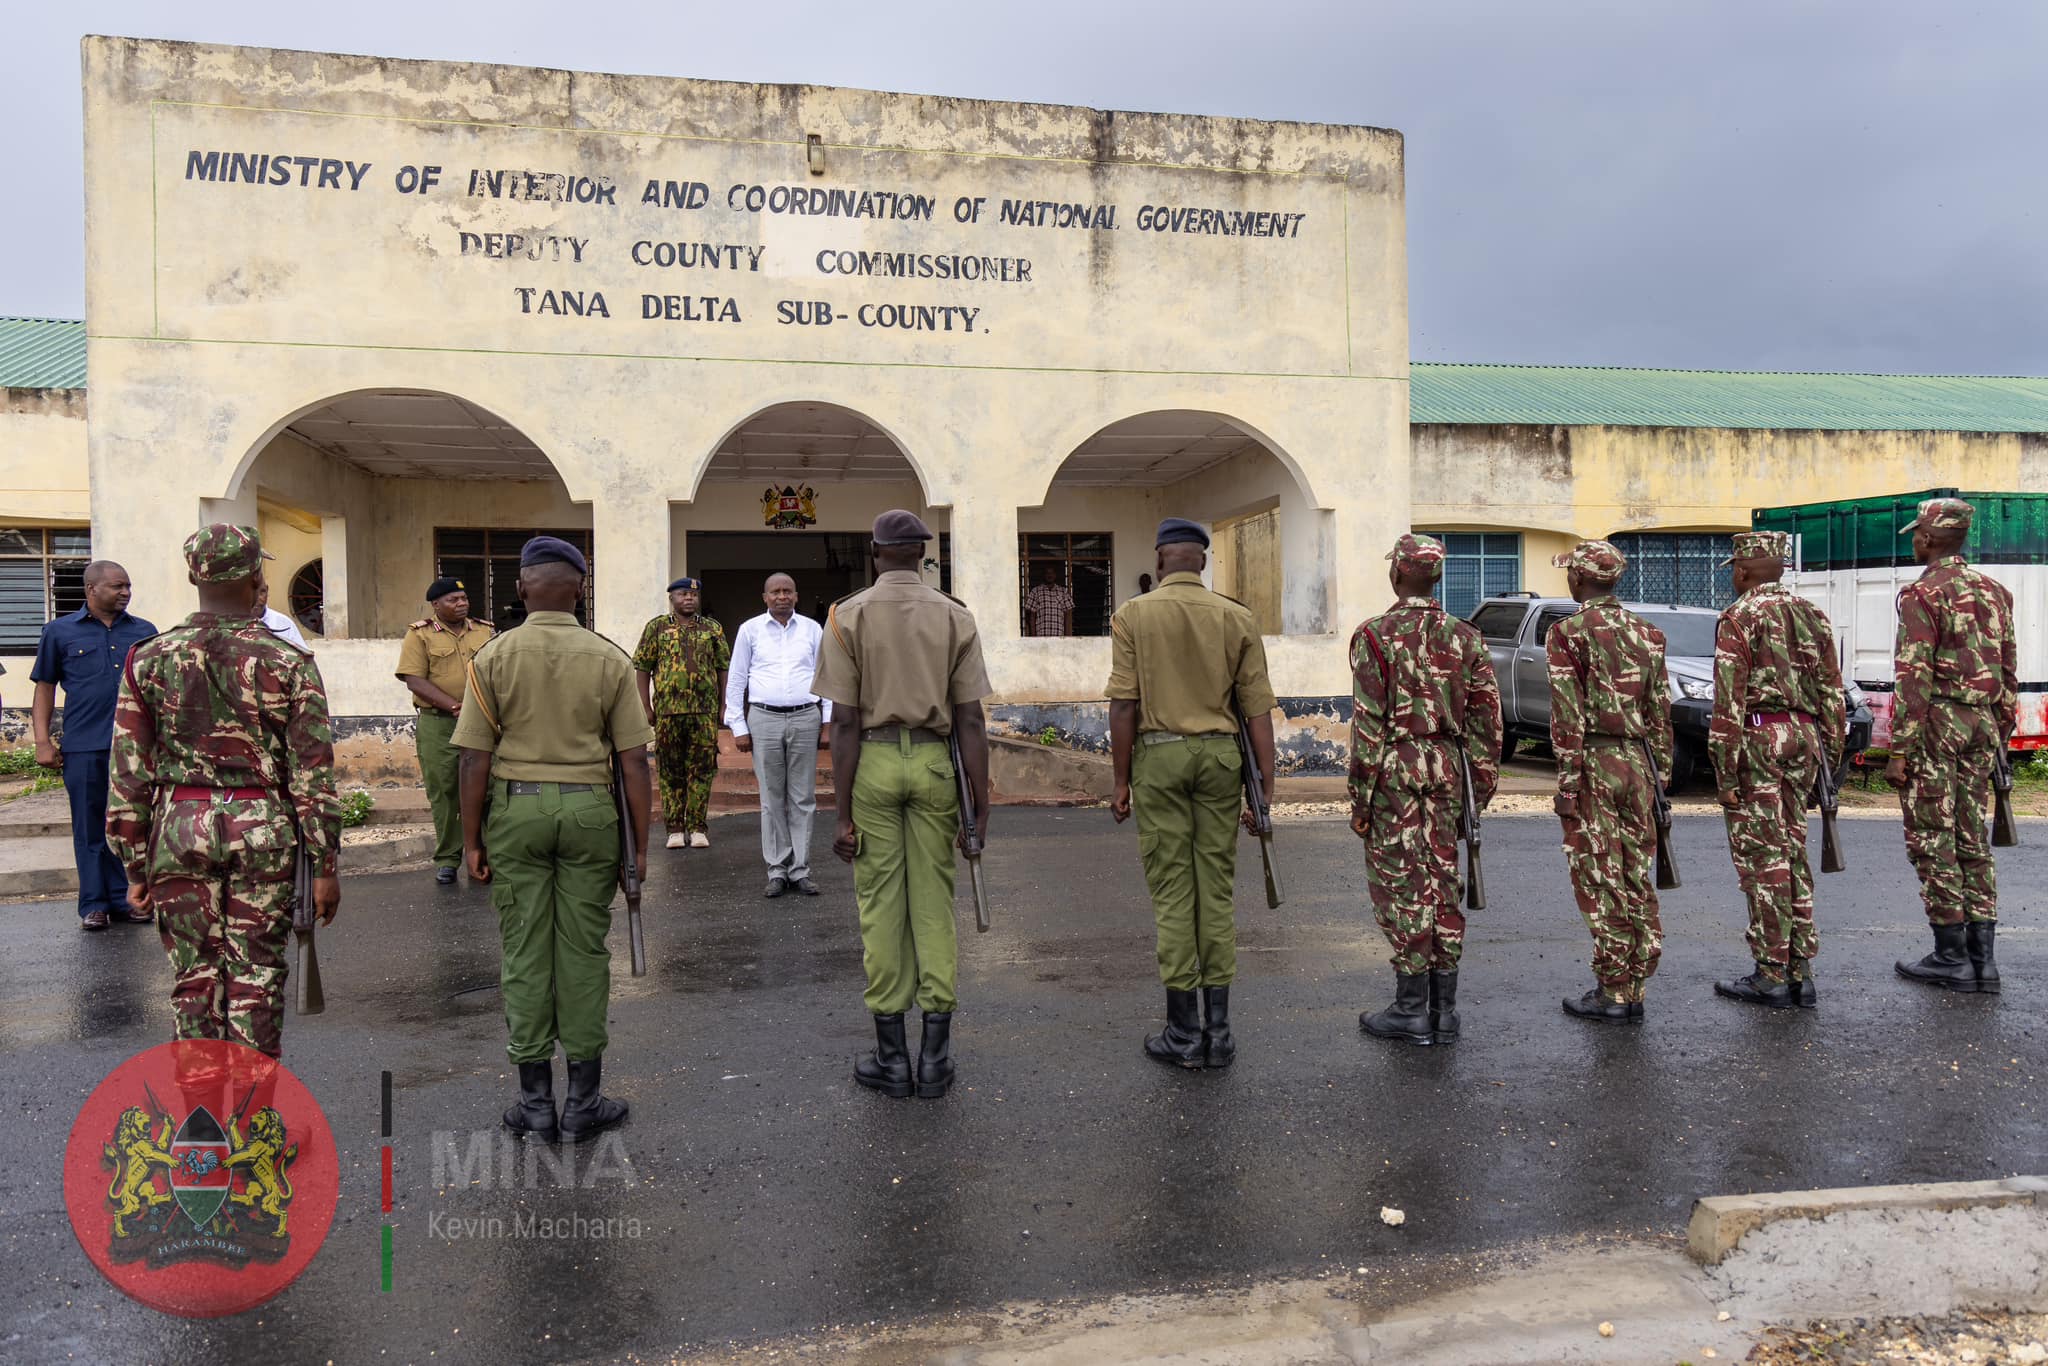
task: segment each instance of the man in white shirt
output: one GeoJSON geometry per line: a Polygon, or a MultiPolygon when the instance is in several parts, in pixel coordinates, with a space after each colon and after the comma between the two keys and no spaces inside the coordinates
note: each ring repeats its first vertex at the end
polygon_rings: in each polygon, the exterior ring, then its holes
{"type": "Polygon", "coordinates": [[[769,874],[764,895],[772,899],[792,888],[808,896],[820,894],[809,872],[808,853],[816,800],[817,753],[821,724],[830,720],[831,704],[810,692],[823,630],[813,619],[796,614],[797,588],[791,576],[777,572],[764,582],[763,600],[769,611],[742,624],[733,640],[724,716],[740,752],[751,754],[760,795],[763,855],[769,874]]]}
{"type": "Polygon", "coordinates": [[[257,603],[258,613],[267,629],[280,638],[289,641],[301,650],[310,652],[310,648],[293,618],[269,607],[270,588],[267,580],[259,595],[257,603]]]}

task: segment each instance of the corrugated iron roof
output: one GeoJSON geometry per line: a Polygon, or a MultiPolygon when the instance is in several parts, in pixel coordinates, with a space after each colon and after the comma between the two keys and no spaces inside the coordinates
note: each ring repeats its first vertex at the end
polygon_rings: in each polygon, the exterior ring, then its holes
{"type": "Polygon", "coordinates": [[[2048,432],[2048,378],[2014,377],[1693,371],[1621,368],[1416,363],[1411,370],[1411,420],[1416,423],[1593,425],[1851,430],[1954,430],[1980,432],[2048,432]]]}
{"type": "Polygon", "coordinates": [[[82,321],[0,317],[0,387],[35,388],[83,388],[86,380],[86,329],[82,321]]]}

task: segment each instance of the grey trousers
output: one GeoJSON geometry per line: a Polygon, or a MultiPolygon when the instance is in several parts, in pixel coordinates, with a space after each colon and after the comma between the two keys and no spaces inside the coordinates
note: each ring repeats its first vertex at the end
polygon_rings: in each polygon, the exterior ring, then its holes
{"type": "Polygon", "coordinates": [[[817,754],[821,724],[821,708],[785,714],[750,705],[747,719],[752,745],[752,761],[760,794],[762,851],[770,876],[793,881],[809,876],[809,848],[816,803],[817,754]]]}

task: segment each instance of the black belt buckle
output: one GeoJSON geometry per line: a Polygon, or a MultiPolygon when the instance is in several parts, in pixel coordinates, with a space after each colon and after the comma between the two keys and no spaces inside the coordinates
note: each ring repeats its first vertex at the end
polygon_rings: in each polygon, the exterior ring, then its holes
{"type": "Polygon", "coordinates": [[[812,702],[790,706],[757,703],[753,705],[758,707],[767,712],[786,715],[798,713],[816,708],[819,704],[812,702]]]}
{"type": "MultiPolygon", "coordinates": [[[[538,781],[520,780],[507,780],[508,796],[537,796],[542,794],[543,783],[538,781]]],[[[590,792],[596,785],[588,783],[557,783],[558,792],[562,794],[590,792]]]]}

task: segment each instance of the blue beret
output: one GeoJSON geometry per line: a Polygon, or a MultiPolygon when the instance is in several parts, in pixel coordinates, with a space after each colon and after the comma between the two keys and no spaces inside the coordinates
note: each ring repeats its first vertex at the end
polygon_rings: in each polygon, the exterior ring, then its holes
{"type": "Polygon", "coordinates": [[[667,591],[672,592],[685,589],[696,589],[701,591],[701,581],[697,578],[685,575],[676,578],[668,584],[667,591]]]}
{"type": "Polygon", "coordinates": [[[1211,543],[1210,536],[1199,523],[1180,518],[1167,518],[1159,524],[1154,548],[1174,544],[1196,544],[1208,549],[1211,543]]]}
{"type": "Polygon", "coordinates": [[[583,575],[590,571],[586,557],[574,546],[560,538],[549,536],[537,536],[526,542],[521,551],[520,564],[522,568],[557,562],[569,564],[583,575]]]}

